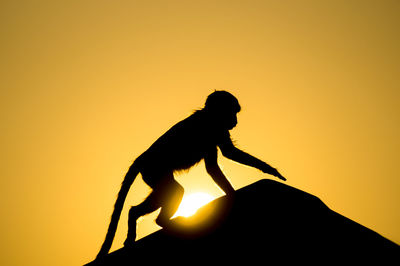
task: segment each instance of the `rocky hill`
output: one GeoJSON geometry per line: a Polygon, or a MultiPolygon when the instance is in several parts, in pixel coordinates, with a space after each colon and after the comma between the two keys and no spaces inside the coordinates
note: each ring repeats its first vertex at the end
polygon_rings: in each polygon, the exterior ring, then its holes
{"type": "Polygon", "coordinates": [[[258,264],[282,264],[297,262],[325,265],[332,263],[346,263],[378,262],[384,266],[386,261],[394,265],[399,264],[400,252],[400,247],[394,243],[375,232],[331,210],[317,197],[287,185],[271,180],[262,180],[238,190],[234,198],[221,197],[201,208],[194,216],[187,218],[179,217],[174,219],[171,226],[158,231],[136,242],[133,247],[123,248],[112,253],[100,260],[94,261],[86,265],[132,265],[146,263],[151,265],[156,264],[186,265],[191,264],[223,265],[235,263],[258,264]]]}

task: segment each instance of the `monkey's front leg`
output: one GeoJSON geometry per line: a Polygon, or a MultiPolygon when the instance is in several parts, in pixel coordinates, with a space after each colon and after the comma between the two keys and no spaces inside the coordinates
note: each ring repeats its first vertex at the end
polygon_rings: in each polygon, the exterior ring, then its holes
{"type": "Polygon", "coordinates": [[[218,165],[219,164],[216,164],[212,166],[206,165],[206,167],[207,171],[212,178],[219,187],[224,191],[226,195],[230,196],[234,194],[235,190],[226,177],[223,173],[218,165]]]}

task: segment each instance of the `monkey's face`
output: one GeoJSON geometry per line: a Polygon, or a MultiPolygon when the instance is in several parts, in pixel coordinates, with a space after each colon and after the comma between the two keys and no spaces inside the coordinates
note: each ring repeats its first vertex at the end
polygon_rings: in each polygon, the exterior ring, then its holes
{"type": "Polygon", "coordinates": [[[222,126],[224,130],[230,130],[234,128],[237,124],[237,112],[231,111],[229,112],[222,112],[220,115],[219,122],[221,126],[222,126]]]}

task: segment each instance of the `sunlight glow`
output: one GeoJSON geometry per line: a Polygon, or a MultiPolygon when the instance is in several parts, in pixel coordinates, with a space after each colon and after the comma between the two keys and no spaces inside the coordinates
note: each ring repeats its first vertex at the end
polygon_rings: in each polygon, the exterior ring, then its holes
{"type": "Polygon", "coordinates": [[[199,192],[199,193],[190,194],[186,196],[184,196],[180,205],[177,211],[173,217],[182,216],[187,217],[191,216],[196,213],[197,210],[214,199],[214,197],[208,194],[199,192]]]}

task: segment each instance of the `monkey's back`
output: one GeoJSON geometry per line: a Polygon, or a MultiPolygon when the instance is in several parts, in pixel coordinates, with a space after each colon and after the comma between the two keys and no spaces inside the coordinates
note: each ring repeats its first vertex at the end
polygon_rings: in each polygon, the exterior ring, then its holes
{"type": "Polygon", "coordinates": [[[205,154],[212,149],[215,150],[219,140],[224,133],[229,134],[228,132],[223,132],[216,130],[215,124],[201,111],[198,111],[187,118],[179,122],[171,128],[159,138],[141,155],[142,162],[142,169],[146,171],[170,171],[187,169],[194,165],[204,158],[205,154]]]}

